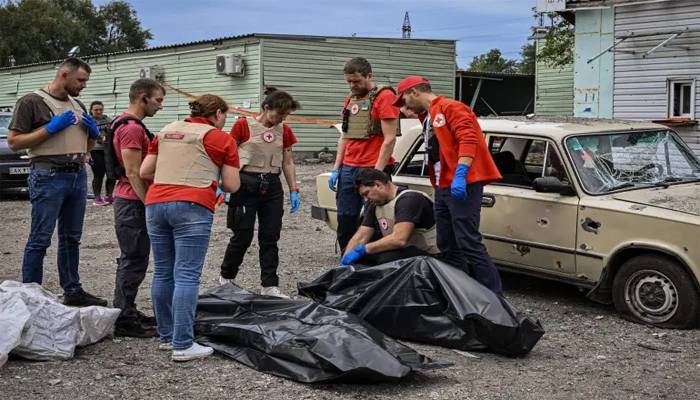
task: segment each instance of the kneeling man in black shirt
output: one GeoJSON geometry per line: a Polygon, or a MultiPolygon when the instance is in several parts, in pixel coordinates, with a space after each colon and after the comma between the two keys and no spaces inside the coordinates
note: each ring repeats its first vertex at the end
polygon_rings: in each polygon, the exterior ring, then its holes
{"type": "Polygon", "coordinates": [[[348,244],[340,265],[360,264],[369,265],[376,265],[400,259],[421,255],[437,255],[435,219],[433,212],[433,202],[427,194],[395,185],[384,172],[374,169],[365,169],[358,173],[354,183],[362,197],[367,200],[361,225],[348,244]]]}

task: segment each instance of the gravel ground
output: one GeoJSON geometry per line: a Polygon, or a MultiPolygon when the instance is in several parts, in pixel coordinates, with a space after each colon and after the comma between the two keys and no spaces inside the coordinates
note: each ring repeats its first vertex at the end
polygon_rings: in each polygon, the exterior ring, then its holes
{"type": "MultiPolygon", "coordinates": [[[[470,356],[443,348],[412,344],[419,351],[437,360],[455,363],[450,368],[414,375],[396,384],[348,385],[306,385],[260,373],[219,356],[177,365],[169,360],[169,354],[156,351],[156,340],[122,338],[105,340],[77,351],[74,359],[60,362],[34,362],[12,358],[0,371],[1,399],[183,398],[212,399],[231,398],[264,399],[337,399],[342,398],[385,399],[397,397],[404,399],[620,399],[698,399],[700,389],[700,330],[678,331],[656,329],[627,322],[617,316],[613,308],[589,302],[575,287],[514,275],[504,275],[505,295],[515,306],[542,321],[547,333],[527,357],[515,359],[481,353],[470,356]]],[[[303,206],[297,215],[286,215],[280,245],[282,290],[293,295],[296,282],[310,280],[338,261],[334,251],[334,235],[322,222],[311,219],[310,206],[315,196],[315,175],[327,169],[327,165],[306,165],[299,168],[303,206]]],[[[112,207],[96,207],[88,205],[81,251],[81,279],[87,291],[112,300],[115,260],[118,253],[113,227],[112,207]]],[[[20,279],[20,268],[30,220],[30,204],[21,198],[5,198],[0,203],[0,279],[20,279]]],[[[202,288],[217,286],[218,269],[229,235],[225,225],[225,206],[216,213],[211,243],[202,281],[202,288]]],[[[252,245],[238,281],[245,288],[258,290],[257,246],[252,245]]],[[[60,294],[55,263],[55,237],[47,256],[44,286],[60,294]]],[[[138,305],[150,314],[150,270],[138,298],[138,305]]]]}

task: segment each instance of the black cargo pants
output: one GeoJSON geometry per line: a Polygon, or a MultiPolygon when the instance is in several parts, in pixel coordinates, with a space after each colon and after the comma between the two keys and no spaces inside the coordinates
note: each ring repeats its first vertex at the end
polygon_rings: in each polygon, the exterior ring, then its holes
{"type": "Polygon", "coordinates": [[[283,205],[284,193],[279,175],[273,174],[253,174],[242,172],[241,177],[241,188],[237,193],[232,194],[228,205],[227,220],[227,227],[232,230],[233,235],[228,244],[221,267],[221,276],[227,279],[235,279],[246,252],[252,242],[254,231],[256,215],[258,220],[258,231],[259,259],[261,270],[261,287],[279,286],[279,279],[277,273],[279,258],[277,242],[280,238],[284,209],[283,205]],[[261,183],[266,187],[261,191],[261,183]]]}
{"type": "Polygon", "coordinates": [[[131,200],[116,198],[114,204],[114,216],[115,230],[121,254],[116,260],[117,266],[113,307],[121,309],[121,313],[117,320],[117,324],[129,322],[138,318],[135,302],[139,287],[144,280],[148,266],[150,251],[150,241],[147,231],[144,204],[139,200],[131,200]]]}

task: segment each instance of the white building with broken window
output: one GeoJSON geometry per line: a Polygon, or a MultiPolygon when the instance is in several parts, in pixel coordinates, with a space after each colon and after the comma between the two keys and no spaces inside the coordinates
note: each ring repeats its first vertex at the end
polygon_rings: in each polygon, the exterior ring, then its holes
{"type": "Polygon", "coordinates": [[[572,115],[579,117],[627,119],[656,121],[673,127],[696,153],[700,155],[700,87],[700,4],[699,0],[543,0],[537,5],[551,7],[575,24],[575,57],[573,68],[573,94],[572,115]]]}

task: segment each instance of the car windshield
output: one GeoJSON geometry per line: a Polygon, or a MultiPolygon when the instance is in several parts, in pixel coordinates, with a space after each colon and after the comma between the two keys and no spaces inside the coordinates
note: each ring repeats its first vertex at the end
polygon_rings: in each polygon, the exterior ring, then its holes
{"type": "Polygon", "coordinates": [[[11,115],[0,115],[0,138],[7,138],[8,132],[8,128],[10,123],[11,117],[11,115]]]}
{"type": "Polygon", "coordinates": [[[618,190],[686,182],[700,179],[700,161],[681,141],[676,134],[668,130],[655,130],[624,133],[577,136],[566,139],[566,147],[585,190],[593,194],[601,194],[618,190]]]}

